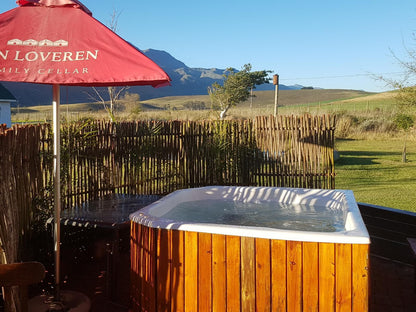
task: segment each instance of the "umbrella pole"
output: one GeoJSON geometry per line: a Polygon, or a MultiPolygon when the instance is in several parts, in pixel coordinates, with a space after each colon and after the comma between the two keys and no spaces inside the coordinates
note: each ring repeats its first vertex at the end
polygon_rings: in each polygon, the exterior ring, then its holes
{"type": "Polygon", "coordinates": [[[59,302],[61,300],[60,295],[60,221],[61,203],[60,170],[60,115],[59,111],[60,105],[60,85],[53,85],[53,119],[54,149],[54,153],[53,157],[54,161],[54,229],[54,240],[55,262],[55,300],[59,302]]]}

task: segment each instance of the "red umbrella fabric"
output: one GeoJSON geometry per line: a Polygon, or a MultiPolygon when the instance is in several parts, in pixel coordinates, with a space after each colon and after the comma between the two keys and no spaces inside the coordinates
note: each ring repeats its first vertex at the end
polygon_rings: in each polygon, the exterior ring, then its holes
{"type": "Polygon", "coordinates": [[[121,38],[101,23],[89,15],[90,11],[77,0],[19,0],[19,6],[0,15],[0,81],[14,81],[50,84],[88,86],[149,85],[156,87],[168,85],[170,80],[169,76],[156,64],[133,46],[121,38]]]}
{"type": "Polygon", "coordinates": [[[55,274],[56,290],[55,301],[60,302],[60,213],[61,207],[60,192],[59,101],[59,85],[90,86],[109,86],[150,85],[154,87],[166,86],[170,84],[171,79],[158,65],[148,58],[136,48],[124,40],[98,21],[93,18],[91,13],[79,0],[17,0],[19,7],[0,14],[0,81],[28,82],[53,85],[54,129],[54,200],[55,222],[54,226],[55,240],[55,274]]]}
{"type": "Polygon", "coordinates": [[[28,5],[33,5],[54,6],[63,6],[68,5],[66,6],[71,6],[83,9],[84,11],[90,15],[92,15],[92,14],[82,3],[77,0],[18,0],[15,2],[21,6],[28,5]]]}

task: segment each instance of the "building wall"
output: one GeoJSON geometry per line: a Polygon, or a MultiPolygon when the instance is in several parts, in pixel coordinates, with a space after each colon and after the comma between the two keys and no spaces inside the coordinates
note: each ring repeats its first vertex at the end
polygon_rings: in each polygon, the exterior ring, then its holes
{"type": "Polygon", "coordinates": [[[6,102],[8,103],[3,102],[2,104],[0,101],[0,124],[5,124],[8,126],[6,127],[11,127],[11,114],[10,103],[6,102]]]}

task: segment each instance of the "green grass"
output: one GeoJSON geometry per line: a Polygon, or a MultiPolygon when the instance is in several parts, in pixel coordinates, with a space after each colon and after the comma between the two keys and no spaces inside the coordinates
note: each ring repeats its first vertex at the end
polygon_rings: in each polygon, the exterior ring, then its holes
{"type": "MultiPolygon", "coordinates": [[[[353,111],[372,110],[385,107],[392,107],[392,101],[390,93],[375,94],[362,91],[350,90],[326,89],[320,90],[279,90],[279,104],[278,113],[287,115],[308,113],[317,114],[334,113],[340,111],[353,111]]],[[[195,95],[191,96],[172,96],[140,101],[142,108],[140,113],[131,111],[131,106],[115,112],[116,117],[122,120],[131,119],[152,119],[156,118],[163,119],[188,119],[193,120],[218,118],[217,114],[208,112],[211,105],[210,97],[206,95],[195,95]],[[193,102],[205,103],[206,110],[199,111],[186,109],[185,105],[193,102]]],[[[258,115],[269,115],[274,113],[274,91],[254,91],[255,97],[245,102],[240,103],[229,111],[229,118],[252,118],[258,115]]],[[[107,114],[101,103],[81,103],[77,104],[61,105],[61,115],[65,118],[75,119],[85,117],[106,118],[107,114]]],[[[52,105],[45,105],[25,108],[12,108],[12,122],[28,122],[32,120],[44,121],[52,119],[52,105]]]]}
{"type": "Polygon", "coordinates": [[[404,144],[404,140],[394,139],[384,139],[382,140],[337,140],[336,146],[340,154],[340,158],[336,163],[335,167],[336,177],[336,188],[341,189],[349,189],[353,190],[357,201],[377,205],[416,212],[416,141],[407,142],[407,163],[402,162],[402,152],[404,144]]]}

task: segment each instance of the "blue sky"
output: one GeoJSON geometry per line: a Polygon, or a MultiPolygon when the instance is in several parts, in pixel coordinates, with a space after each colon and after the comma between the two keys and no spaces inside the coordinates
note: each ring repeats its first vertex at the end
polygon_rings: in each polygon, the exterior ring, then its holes
{"type": "MultiPolygon", "coordinates": [[[[114,10],[119,14],[118,25],[118,34],[141,49],[153,48],[166,51],[189,67],[218,68],[233,67],[239,69],[246,63],[251,63],[254,71],[266,69],[279,74],[281,83],[288,85],[297,84],[327,88],[358,89],[377,92],[390,89],[385,83],[375,80],[370,76],[380,74],[394,78],[402,69],[393,58],[390,51],[394,51],[402,60],[406,58],[405,47],[416,49],[416,41],[411,38],[416,29],[416,2],[412,0],[389,0],[309,1],[293,0],[287,1],[271,0],[247,1],[243,0],[179,1],[147,1],[81,0],[93,13],[95,18],[108,25],[114,10]]],[[[15,0],[2,0],[0,4],[0,13],[16,7],[15,0]]]]}

